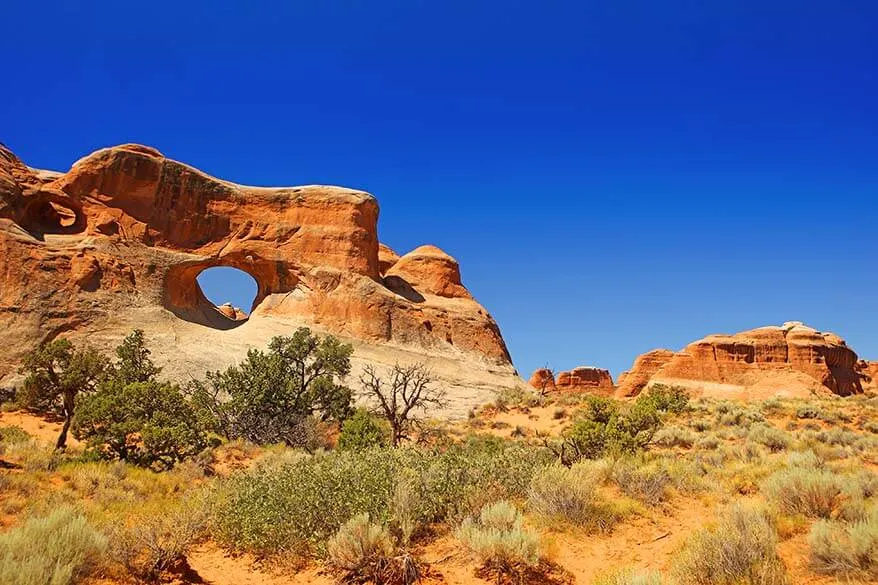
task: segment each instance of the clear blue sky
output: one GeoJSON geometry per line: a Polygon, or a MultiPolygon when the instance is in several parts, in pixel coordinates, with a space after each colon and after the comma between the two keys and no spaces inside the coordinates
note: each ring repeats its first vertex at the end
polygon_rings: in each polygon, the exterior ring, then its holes
{"type": "MultiPolygon", "coordinates": [[[[438,245],[461,260],[464,281],[499,322],[517,365],[524,374],[546,363],[560,369],[591,363],[621,373],[640,352],[657,347],[678,348],[703,335],[795,320],[840,333],[863,356],[878,359],[878,3],[870,1],[716,1],[488,2],[460,1],[118,2],[13,2],[4,6],[0,45],[7,71],[0,77],[0,138],[33,166],[62,169],[97,147],[132,141],[153,145],[170,156],[235,182],[268,185],[331,183],[369,190],[380,199],[380,239],[402,253],[426,242],[438,245]]],[[[234,286],[227,296],[245,306],[234,286]]]]}

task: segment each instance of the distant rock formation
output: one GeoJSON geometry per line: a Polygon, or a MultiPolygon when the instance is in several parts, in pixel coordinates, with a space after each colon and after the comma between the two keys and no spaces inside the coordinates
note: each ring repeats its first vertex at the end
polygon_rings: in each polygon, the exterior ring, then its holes
{"type": "Polygon", "coordinates": [[[570,371],[560,372],[556,379],[550,370],[544,368],[536,370],[530,378],[529,384],[541,392],[549,392],[556,391],[568,393],[588,393],[606,395],[611,395],[615,389],[611,375],[608,370],[592,367],[577,367],[570,371]]]}
{"type": "Polygon", "coordinates": [[[31,169],[0,145],[0,325],[9,351],[0,354],[0,383],[13,377],[22,354],[36,343],[64,335],[111,347],[135,326],[144,329],[166,374],[188,376],[242,359],[249,347],[263,347],[272,335],[287,334],[301,324],[355,343],[355,359],[363,363],[425,362],[452,394],[452,409],[462,410],[491,398],[490,391],[520,383],[496,322],[463,285],[457,261],[434,246],[423,246],[401,257],[379,242],[377,228],[379,206],[369,193],[337,187],[313,186],[271,188],[243,186],[215,178],[164,156],[154,148],[130,144],[99,150],[75,163],[66,174],[31,169]],[[248,272],[258,284],[253,307],[213,306],[195,280],[201,270],[224,265],[248,272]]]}
{"type": "Polygon", "coordinates": [[[867,362],[859,361],[856,353],[837,335],[818,331],[799,322],[789,322],[781,326],[763,327],[731,335],[712,335],[691,344],[681,351],[655,350],[639,356],[631,369],[620,376],[617,397],[637,396],[647,386],[658,383],[684,386],[699,395],[759,399],[774,396],[806,397],[816,393],[830,393],[845,396],[863,392],[865,379],[875,379],[875,372],[867,362]]]}

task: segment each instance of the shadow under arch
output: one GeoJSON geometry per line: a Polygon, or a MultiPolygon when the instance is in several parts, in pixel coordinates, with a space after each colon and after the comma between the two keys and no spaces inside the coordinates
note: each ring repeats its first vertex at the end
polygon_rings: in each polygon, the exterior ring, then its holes
{"type": "Polygon", "coordinates": [[[86,227],[86,220],[82,209],[78,202],[47,193],[31,201],[24,210],[20,219],[17,223],[35,238],[43,240],[46,235],[66,235],[82,233],[86,227]]]}

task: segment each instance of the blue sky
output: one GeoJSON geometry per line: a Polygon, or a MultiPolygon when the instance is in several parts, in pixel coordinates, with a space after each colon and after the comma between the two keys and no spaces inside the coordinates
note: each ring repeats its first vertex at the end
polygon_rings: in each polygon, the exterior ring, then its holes
{"type": "MultiPolygon", "coordinates": [[[[369,190],[381,202],[380,239],[402,253],[424,243],[434,243],[460,259],[465,283],[497,319],[522,374],[546,363],[558,369],[593,363],[620,373],[642,352],[656,347],[678,348],[704,335],[796,320],[843,335],[862,356],[878,358],[878,4],[869,1],[778,1],[428,2],[418,0],[321,2],[21,2],[4,7],[0,43],[8,68],[0,80],[0,139],[33,166],[61,169],[96,148],[131,141],[153,145],[168,155],[232,181],[265,185],[330,183],[369,190]]],[[[225,297],[245,306],[244,287],[226,283],[225,297]]]]}

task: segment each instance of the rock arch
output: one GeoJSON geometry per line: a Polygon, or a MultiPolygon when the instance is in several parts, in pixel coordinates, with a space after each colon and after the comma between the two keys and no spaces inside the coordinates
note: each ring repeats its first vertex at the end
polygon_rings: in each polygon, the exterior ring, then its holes
{"type": "Polygon", "coordinates": [[[250,275],[256,283],[257,289],[252,306],[248,308],[251,314],[270,294],[291,292],[300,281],[295,275],[280,268],[278,263],[247,252],[237,252],[218,258],[203,258],[185,261],[169,268],[164,279],[164,305],[178,317],[188,321],[219,329],[230,329],[241,325],[247,319],[233,318],[221,312],[215,304],[206,297],[197,280],[198,275],[208,268],[221,267],[235,268],[250,275]]]}

